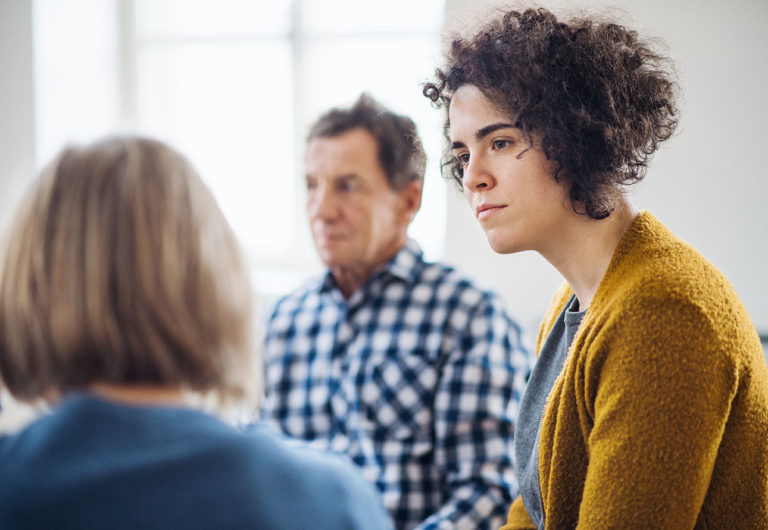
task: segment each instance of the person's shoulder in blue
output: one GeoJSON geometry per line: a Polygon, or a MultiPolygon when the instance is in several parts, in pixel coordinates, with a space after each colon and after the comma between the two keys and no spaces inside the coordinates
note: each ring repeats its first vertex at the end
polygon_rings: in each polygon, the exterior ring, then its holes
{"type": "Polygon", "coordinates": [[[43,172],[12,221],[0,259],[0,385],[21,402],[46,401],[52,410],[18,433],[0,439],[0,528],[5,529],[301,529],[388,529],[393,527],[376,493],[352,464],[307,448],[299,448],[260,427],[244,433],[196,407],[196,403],[254,407],[261,367],[254,352],[253,299],[248,271],[235,237],[213,197],[184,156],[158,141],[134,137],[116,137],[89,146],[66,148],[43,172]]]}
{"type": "Polygon", "coordinates": [[[245,434],[201,411],[175,406],[140,406],[120,404],[79,392],[64,399],[51,414],[37,420],[20,433],[0,439],[0,528],[174,528],[197,529],[253,528],[276,529],[389,529],[392,525],[376,493],[352,465],[335,456],[291,444],[265,427],[256,425],[245,434]]]}
{"type": "Polygon", "coordinates": [[[281,498],[280,504],[285,510],[273,510],[273,515],[290,526],[275,526],[275,528],[288,528],[371,529],[392,528],[392,522],[373,486],[363,479],[358,469],[342,457],[301,445],[287,443],[283,437],[265,425],[257,424],[246,434],[258,444],[258,453],[250,453],[259,461],[253,466],[261,472],[257,478],[268,497],[267,489],[271,490],[271,496],[281,498]],[[294,500],[300,498],[310,499],[304,506],[295,506],[294,500]],[[274,477],[269,481],[264,481],[263,476],[274,477]],[[271,455],[270,459],[261,458],[263,454],[271,455]]]}

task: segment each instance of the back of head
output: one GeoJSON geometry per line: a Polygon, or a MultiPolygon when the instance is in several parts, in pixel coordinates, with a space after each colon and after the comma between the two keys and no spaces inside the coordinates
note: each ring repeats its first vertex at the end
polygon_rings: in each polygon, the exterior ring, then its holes
{"type": "Polygon", "coordinates": [[[0,377],[12,394],[20,400],[30,400],[102,383],[129,385],[176,385],[195,391],[214,391],[226,399],[247,395],[252,359],[252,304],[250,284],[237,241],[209,190],[183,156],[158,141],[133,137],[115,137],[84,147],[67,148],[45,169],[10,225],[0,262],[0,377]]]}
{"type": "Polygon", "coordinates": [[[409,182],[416,181],[423,182],[426,166],[426,156],[415,123],[406,116],[396,114],[364,93],[358,99],[352,107],[346,108],[337,107],[326,112],[310,127],[308,142],[314,138],[338,136],[348,131],[359,128],[367,130],[377,141],[379,149],[379,162],[387,177],[390,187],[394,190],[399,190],[409,182]]]}

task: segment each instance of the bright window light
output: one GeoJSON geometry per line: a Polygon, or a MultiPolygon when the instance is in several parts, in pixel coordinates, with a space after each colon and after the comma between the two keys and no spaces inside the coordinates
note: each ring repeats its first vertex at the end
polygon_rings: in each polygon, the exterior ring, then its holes
{"type": "Polygon", "coordinates": [[[410,230],[432,260],[443,256],[446,184],[440,180],[441,117],[421,94],[421,84],[430,77],[439,61],[439,34],[443,18],[443,0],[391,0],[377,6],[373,17],[368,3],[350,0],[74,0],[35,0],[36,67],[40,159],[47,160],[69,140],[89,140],[106,132],[128,129],[166,140],[187,154],[213,191],[248,254],[260,289],[282,293],[321,268],[312,245],[304,209],[303,162],[306,128],[320,113],[333,106],[351,104],[364,90],[389,107],[416,119],[429,157],[423,205],[410,230]]]}

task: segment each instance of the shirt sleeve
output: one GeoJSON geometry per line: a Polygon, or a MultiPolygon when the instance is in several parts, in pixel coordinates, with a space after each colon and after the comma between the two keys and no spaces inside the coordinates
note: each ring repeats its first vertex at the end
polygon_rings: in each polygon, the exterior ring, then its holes
{"type": "Polygon", "coordinates": [[[521,331],[505,312],[499,299],[488,295],[457,318],[457,322],[465,319],[465,325],[460,327],[446,356],[435,398],[435,462],[444,478],[446,500],[441,509],[423,521],[418,530],[445,528],[460,529],[498,528],[504,523],[509,506],[517,493],[517,483],[513,466],[514,421],[525,384],[530,373],[531,357],[521,341],[521,331]]]}

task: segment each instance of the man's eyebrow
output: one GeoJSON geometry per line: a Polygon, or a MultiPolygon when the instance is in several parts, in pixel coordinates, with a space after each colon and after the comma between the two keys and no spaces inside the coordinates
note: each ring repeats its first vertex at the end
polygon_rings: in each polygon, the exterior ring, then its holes
{"type": "Polygon", "coordinates": [[[337,175],[333,180],[338,182],[340,181],[344,182],[345,181],[354,181],[359,180],[359,175],[356,173],[345,173],[343,174],[337,175]]]}
{"type": "MultiPolygon", "coordinates": [[[[338,175],[332,177],[332,181],[340,181],[359,180],[359,175],[356,173],[346,173],[338,175]]],[[[315,178],[315,175],[311,173],[306,173],[305,179],[315,178]]]]}
{"type": "MultiPolygon", "coordinates": [[[[476,131],[475,136],[476,140],[480,140],[492,133],[500,129],[511,128],[516,128],[514,124],[502,122],[490,124],[476,131]]],[[[451,145],[451,149],[455,149],[467,147],[463,142],[455,141],[451,145]]]]}

